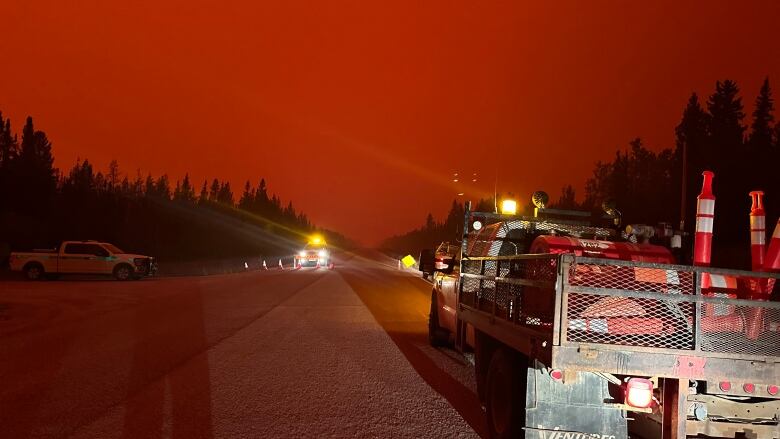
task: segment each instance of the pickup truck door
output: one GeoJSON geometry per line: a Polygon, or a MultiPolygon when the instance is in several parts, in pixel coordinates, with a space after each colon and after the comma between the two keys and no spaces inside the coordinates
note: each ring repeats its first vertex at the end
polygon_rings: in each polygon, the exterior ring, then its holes
{"type": "Polygon", "coordinates": [[[436,280],[440,283],[439,285],[443,301],[442,305],[443,313],[442,317],[443,319],[442,326],[450,329],[455,328],[458,290],[460,264],[460,260],[455,260],[453,268],[451,272],[446,274],[440,273],[436,280]]]}
{"type": "Polygon", "coordinates": [[[59,259],[59,273],[98,273],[105,272],[103,268],[104,262],[102,257],[98,256],[104,252],[107,253],[102,247],[96,244],[76,243],[66,243],[59,259]]]}

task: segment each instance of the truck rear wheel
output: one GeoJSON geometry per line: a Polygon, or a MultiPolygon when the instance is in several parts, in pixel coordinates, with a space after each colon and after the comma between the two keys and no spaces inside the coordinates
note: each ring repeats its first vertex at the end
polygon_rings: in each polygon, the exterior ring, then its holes
{"type": "Polygon", "coordinates": [[[439,326],[437,297],[434,290],[431,297],[431,303],[429,315],[429,321],[428,330],[429,342],[433,347],[446,346],[449,344],[449,332],[439,326]]]}
{"type": "Polygon", "coordinates": [[[485,400],[489,437],[493,439],[524,438],[525,408],[527,367],[521,360],[519,355],[504,348],[499,348],[492,355],[486,379],[485,400]]]}
{"type": "Polygon", "coordinates": [[[44,275],[44,271],[43,266],[37,263],[30,263],[24,267],[24,272],[27,279],[34,281],[43,279],[44,275]]]}
{"type": "Polygon", "coordinates": [[[114,268],[113,274],[116,279],[122,281],[130,280],[133,275],[133,270],[131,266],[127,264],[121,264],[114,268]]]}

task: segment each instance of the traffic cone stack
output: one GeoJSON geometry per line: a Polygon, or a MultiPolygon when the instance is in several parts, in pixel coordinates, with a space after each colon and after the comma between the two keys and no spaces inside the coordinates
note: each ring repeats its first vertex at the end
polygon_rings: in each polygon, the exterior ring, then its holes
{"type": "Polygon", "coordinates": [[[696,229],[694,247],[694,265],[699,266],[709,266],[711,259],[711,253],[713,234],[713,230],[715,198],[712,191],[712,186],[714,173],[710,171],[704,171],[702,175],[704,177],[702,190],[697,199],[696,229]]]}

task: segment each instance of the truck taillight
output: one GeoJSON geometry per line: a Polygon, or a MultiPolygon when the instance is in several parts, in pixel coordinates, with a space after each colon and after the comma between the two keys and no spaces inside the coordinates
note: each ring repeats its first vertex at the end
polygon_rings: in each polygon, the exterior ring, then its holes
{"type": "Polygon", "coordinates": [[[731,383],[728,381],[723,381],[719,383],[719,387],[721,391],[727,392],[731,390],[731,383]]]}
{"type": "Polygon", "coordinates": [[[553,380],[556,381],[561,382],[563,379],[563,374],[562,370],[554,369],[550,371],[550,375],[553,380]]]}
{"type": "Polygon", "coordinates": [[[773,396],[775,396],[779,393],[780,389],[779,387],[775,385],[771,385],[767,387],[767,393],[773,396]]]}
{"type": "Polygon", "coordinates": [[[649,379],[639,378],[630,378],[626,384],[625,393],[625,401],[627,405],[638,408],[649,408],[653,401],[653,383],[649,379]]]}
{"type": "Polygon", "coordinates": [[[743,385],[743,388],[744,392],[749,393],[754,393],[755,389],[755,385],[751,383],[747,383],[743,385]]]}

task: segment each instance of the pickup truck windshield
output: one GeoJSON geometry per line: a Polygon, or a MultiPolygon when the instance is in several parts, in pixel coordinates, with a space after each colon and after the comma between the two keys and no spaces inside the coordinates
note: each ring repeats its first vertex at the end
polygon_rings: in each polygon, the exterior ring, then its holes
{"type": "Polygon", "coordinates": [[[111,244],[102,244],[104,248],[105,248],[114,254],[121,254],[125,253],[124,251],[115,246],[111,244]]]}

